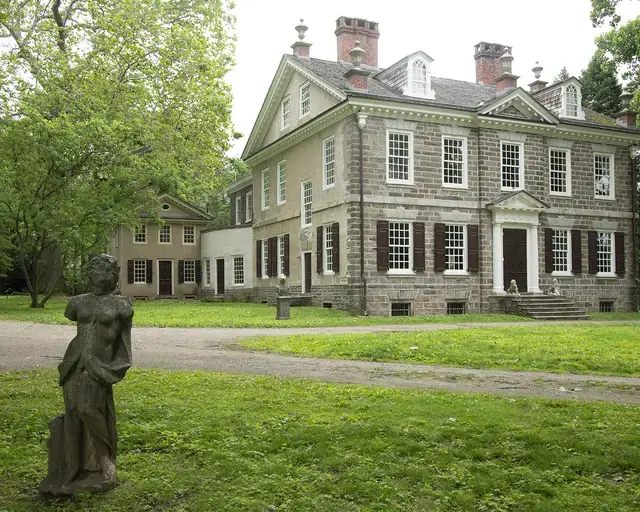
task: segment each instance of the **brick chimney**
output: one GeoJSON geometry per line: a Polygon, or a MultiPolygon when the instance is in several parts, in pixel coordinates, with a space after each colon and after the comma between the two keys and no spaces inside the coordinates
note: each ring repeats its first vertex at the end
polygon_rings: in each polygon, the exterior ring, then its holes
{"type": "Polygon", "coordinates": [[[502,72],[499,61],[500,57],[504,54],[507,49],[511,52],[511,48],[500,44],[481,42],[475,45],[475,53],[474,58],[476,62],[476,79],[477,83],[485,85],[495,85],[498,78],[502,72]]]}
{"type": "Polygon", "coordinates": [[[547,87],[548,82],[540,80],[541,71],[543,70],[543,67],[539,65],[539,61],[536,61],[536,66],[532,70],[536,79],[535,81],[529,84],[530,92],[533,93],[543,89],[547,87]]]}
{"type": "Polygon", "coordinates": [[[305,35],[308,28],[304,23],[304,19],[300,19],[300,24],[295,27],[295,29],[298,33],[299,40],[294,43],[291,47],[295,56],[309,58],[310,56],[310,49],[311,43],[304,42],[305,35]]]}
{"type": "Polygon", "coordinates": [[[623,110],[620,113],[616,114],[616,124],[622,127],[636,129],[637,127],[636,123],[637,117],[637,113],[630,109],[630,102],[633,97],[632,93],[627,91],[622,93],[620,96],[622,103],[623,110]]]}
{"type": "Polygon", "coordinates": [[[337,59],[339,62],[348,63],[352,62],[350,52],[354,47],[356,40],[360,41],[361,47],[365,51],[363,65],[378,69],[378,41],[380,34],[378,27],[378,23],[357,18],[350,18],[342,16],[336,20],[336,28],[335,32],[337,39],[337,59]]]}
{"type": "Polygon", "coordinates": [[[509,47],[498,60],[501,72],[499,76],[496,79],[496,86],[497,92],[505,92],[517,88],[517,81],[519,76],[512,74],[512,62],[514,58],[511,54],[511,50],[509,47]]]}
{"type": "Polygon", "coordinates": [[[347,71],[344,75],[350,88],[365,91],[368,89],[368,81],[371,71],[367,69],[363,69],[361,66],[366,57],[366,52],[360,46],[360,41],[355,41],[355,46],[349,51],[350,58],[353,64],[353,67],[347,71]]]}

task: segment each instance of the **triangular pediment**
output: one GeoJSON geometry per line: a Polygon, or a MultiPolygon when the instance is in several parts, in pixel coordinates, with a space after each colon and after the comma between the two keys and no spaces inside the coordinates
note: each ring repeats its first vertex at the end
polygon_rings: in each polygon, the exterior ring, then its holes
{"type": "Polygon", "coordinates": [[[342,101],[346,99],[345,93],[324,80],[308,69],[296,62],[292,56],[284,55],[273,79],[248,139],[242,155],[243,160],[260,149],[267,131],[274,118],[278,115],[278,111],[292,77],[297,73],[307,80],[338,100],[342,101]]]}
{"type": "MultiPolygon", "coordinates": [[[[200,221],[208,221],[212,220],[212,216],[196,206],[170,194],[162,194],[158,199],[160,206],[157,211],[157,216],[163,219],[187,220],[200,221]]],[[[144,213],[140,216],[147,217],[144,213]]]]}
{"type": "Polygon", "coordinates": [[[541,201],[527,192],[523,190],[509,193],[502,196],[488,204],[488,208],[494,210],[514,210],[537,211],[544,210],[550,208],[547,204],[541,201]]]}
{"type": "Polygon", "coordinates": [[[529,94],[521,88],[517,88],[490,101],[483,103],[477,112],[481,115],[496,117],[507,117],[523,119],[534,122],[553,124],[558,124],[558,120],[554,115],[538,102],[529,94]]]}

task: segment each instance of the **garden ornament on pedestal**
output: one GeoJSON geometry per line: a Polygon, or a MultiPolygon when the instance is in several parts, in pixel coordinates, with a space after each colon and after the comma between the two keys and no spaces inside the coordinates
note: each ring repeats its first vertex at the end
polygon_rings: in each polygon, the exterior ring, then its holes
{"type": "Polygon", "coordinates": [[[117,439],[115,410],[112,386],[123,379],[132,362],[131,335],[133,309],[129,299],[114,293],[118,283],[120,268],[116,258],[103,254],[92,259],[88,265],[89,293],[72,297],[64,313],[67,318],[77,323],[77,334],[70,343],[59,367],[59,384],[63,389],[65,412],[49,422],[50,436],[47,442],[49,455],[48,476],[40,483],[40,492],[47,496],[68,496],[78,493],[104,492],[116,486],[116,445],[117,439]]]}
{"type": "Polygon", "coordinates": [[[290,306],[292,298],[289,287],[286,282],[286,278],[281,276],[279,284],[277,287],[276,308],[276,320],[290,320],[290,306]]]}
{"type": "Polygon", "coordinates": [[[549,291],[549,295],[555,296],[559,296],[561,295],[558,281],[555,277],[552,281],[552,286],[551,286],[549,291]]]}
{"type": "Polygon", "coordinates": [[[517,283],[515,279],[510,280],[510,285],[507,291],[507,294],[515,295],[516,296],[520,296],[518,289],[517,283]]]}

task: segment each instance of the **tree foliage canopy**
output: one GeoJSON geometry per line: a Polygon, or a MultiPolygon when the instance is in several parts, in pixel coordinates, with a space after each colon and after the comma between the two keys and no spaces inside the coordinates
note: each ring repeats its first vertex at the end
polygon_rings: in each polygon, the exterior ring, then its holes
{"type": "Polygon", "coordinates": [[[45,254],[55,248],[65,259],[105,248],[110,232],[118,225],[134,226],[141,207],[153,212],[156,192],[171,191],[191,201],[200,201],[217,187],[216,169],[223,167],[232,132],[230,117],[231,94],[223,78],[233,64],[232,5],[225,0],[0,0],[0,37],[7,49],[0,56],[0,215],[11,242],[16,249],[36,306],[39,271],[45,254]]]}
{"type": "Polygon", "coordinates": [[[582,84],[582,101],[584,105],[589,107],[598,112],[609,116],[613,116],[621,110],[621,103],[620,96],[622,93],[622,88],[617,77],[617,69],[616,64],[601,51],[598,50],[592,57],[588,65],[587,69],[583,71],[581,78],[582,84]]]}
{"type": "Polygon", "coordinates": [[[552,82],[552,84],[554,84],[562,82],[570,78],[570,74],[569,73],[566,66],[563,66],[563,67],[558,74],[554,78],[552,82]]]}

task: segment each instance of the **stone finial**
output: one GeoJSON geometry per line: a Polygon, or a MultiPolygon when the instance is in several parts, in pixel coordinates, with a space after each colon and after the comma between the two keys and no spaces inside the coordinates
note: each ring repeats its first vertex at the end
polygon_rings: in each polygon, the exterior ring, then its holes
{"type": "Polygon", "coordinates": [[[365,49],[360,48],[360,41],[356,39],[354,48],[349,52],[354,67],[359,68],[364,60],[365,49]]]}
{"type": "Polygon", "coordinates": [[[300,24],[295,27],[295,29],[298,33],[299,40],[304,40],[308,28],[309,27],[304,24],[304,19],[300,19],[300,24]]]}
{"type": "Polygon", "coordinates": [[[633,129],[637,129],[636,123],[637,121],[637,113],[633,111],[630,107],[630,102],[633,97],[633,93],[626,91],[619,95],[622,103],[622,110],[616,116],[616,124],[625,128],[633,129]]]}
{"type": "Polygon", "coordinates": [[[536,66],[532,68],[532,70],[537,81],[538,79],[539,81],[543,67],[539,65],[539,61],[537,61],[535,62],[536,66]]]}
{"type": "Polygon", "coordinates": [[[501,67],[503,73],[512,73],[512,62],[515,58],[512,56],[509,48],[507,48],[503,54],[499,59],[501,67]]]}
{"type": "Polygon", "coordinates": [[[633,98],[633,94],[629,91],[625,91],[619,96],[622,104],[622,109],[623,111],[629,109],[631,100],[633,98]]]}

